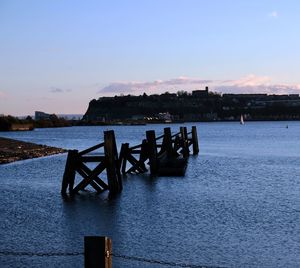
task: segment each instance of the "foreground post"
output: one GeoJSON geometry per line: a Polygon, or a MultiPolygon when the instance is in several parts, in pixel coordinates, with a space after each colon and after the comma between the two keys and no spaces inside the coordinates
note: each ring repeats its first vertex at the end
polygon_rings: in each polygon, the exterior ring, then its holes
{"type": "Polygon", "coordinates": [[[199,153],[199,150],[198,139],[196,126],[192,126],[192,138],[193,150],[193,154],[195,155],[199,153]]]}
{"type": "Polygon", "coordinates": [[[112,268],[112,241],[111,239],[107,237],[93,236],[87,236],[85,237],[84,238],[84,256],[85,268],[112,268]]]}
{"type": "Polygon", "coordinates": [[[153,130],[149,130],[151,131],[146,131],[146,136],[148,144],[148,147],[150,170],[151,175],[153,175],[157,174],[158,169],[157,156],[157,146],[156,142],[155,131],[153,130]]]}

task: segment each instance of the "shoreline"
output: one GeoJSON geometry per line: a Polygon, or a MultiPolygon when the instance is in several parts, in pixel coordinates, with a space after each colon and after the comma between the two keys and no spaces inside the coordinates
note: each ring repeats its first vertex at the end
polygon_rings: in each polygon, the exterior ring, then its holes
{"type": "MultiPolygon", "coordinates": [[[[240,123],[240,120],[185,120],[181,120],[179,121],[173,121],[169,122],[159,121],[137,122],[125,122],[121,121],[113,122],[85,122],[81,124],[76,125],[72,125],[77,127],[88,126],[137,126],[146,125],[165,124],[163,125],[170,124],[174,124],[195,123],[240,123]]],[[[244,119],[245,123],[250,122],[299,122],[300,120],[298,119],[278,119],[274,120],[268,119],[244,119]]]]}
{"type": "Polygon", "coordinates": [[[17,161],[29,159],[36,158],[58,154],[66,152],[67,150],[59,148],[43,145],[27,142],[6,138],[0,137],[0,164],[4,164],[11,163],[17,161]]]}

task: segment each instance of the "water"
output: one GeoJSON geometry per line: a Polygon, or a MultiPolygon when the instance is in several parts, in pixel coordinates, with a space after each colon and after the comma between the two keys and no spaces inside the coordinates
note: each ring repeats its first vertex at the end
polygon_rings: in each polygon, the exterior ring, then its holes
{"type": "MultiPolygon", "coordinates": [[[[151,179],[148,175],[128,176],[124,181],[124,191],[115,199],[110,201],[105,193],[99,196],[89,193],[79,196],[73,201],[64,201],[59,194],[66,154],[18,162],[0,166],[1,191],[0,206],[0,251],[51,252],[83,252],[83,236],[88,235],[105,235],[113,238],[113,250],[117,253],[151,259],[198,265],[229,267],[300,267],[300,138],[300,122],[288,122],[289,128],[285,128],[287,122],[252,122],[242,126],[237,123],[197,123],[200,146],[200,153],[197,157],[191,156],[185,177],[162,177],[151,179]]],[[[15,132],[1,133],[1,136],[71,149],[72,148],[83,149],[102,141],[103,131],[108,127],[71,127],[73,128],[38,129],[32,132],[15,132]]],[[[52,257],[6,256],[0,255],[0,267],[83,267],[83,256],[58,256],[52,257]]],[[[118,143],[129,142],[133,145],[141,142],[146,130],[155,129],[158,135],[166,125],[149,125],[145,126],[117,126],[108,128],[115,130],[118,143]]],[[[160,264],[150,264],[114,258],[114,267],[168,267],[160,264]]],[[[178,131],[180,125],[171,125],[173,131],[178,131]]],[[[189,128],[193,124],[184,124],[189,128]]]]}

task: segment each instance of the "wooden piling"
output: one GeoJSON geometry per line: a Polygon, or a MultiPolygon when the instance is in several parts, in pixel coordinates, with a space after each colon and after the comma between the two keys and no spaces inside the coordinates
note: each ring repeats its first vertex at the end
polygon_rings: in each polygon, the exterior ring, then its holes
{"type": "Polygon", "coordinates": [[[196,126],[192,126],[192,138],[193,150],[193,154],[195,155],[199,153],[199,146],[198,141],[197,130],[196,126]]]}
{"type": "Polygon", "coordinates": [[[169,127],[165,128],[164,129],[164,136],[162,145],[163,145],[162,151],[166,151],[168,157],[172,156],[174,151],[172,144],[172,139],[171,128],[169,127]]]}
{"type": "Polygon", "coordinates": [[[107,175],[108,184],[110,193],[113,194],[120,192],[122,189],[122,181],[120,173],[120,168],[117,151],[115,139],[114,131],[105,131],[104,134],[104,149],[106,165],[107,175]]]}
{"type": "Polygon", "coordinates": [[[185,139],[186,145],[185,144],[187,152],[187,156],[189,156],[190,152],[189,149],[189,145],[188,134],[187,127],[183,127],[185,139]]]}
{"type": "Polygon", "coordinates": [[[182,153],[184,157],[188,157],[189,156],[188,139],[187,135],[187,131],[186,127],[180,127],[181,138],[182,146],[182,153]]]}
{"type": "Polygon", "coordinates": [[[84,258],[85,268],[112,268],[112,241],[111,239],[107,237],[91,236],[85,236],[84,239],[84,258]]]}
{"type": "Polygon", "coordinates": [[[67,190],[67,188],[69,188],[69,192],[72,192],[73,190],[75,178],[77,161],[78,159],[78,150],[69,150],[68,152],[67,159],[65,167],[65,169],[63,177],[61,192],[62,194],[66,194],[67,190]]]}
{"type": "Polygon", "coordinates": [[[126,174],[126,170],[127,156],[129,148],[129,143],[123,143],[121,146],[120,156],[119,159],[121,167],[121,171],[123,175],[126,174]]]}
{"type": "Polygon", "coordinates": [[[148,144],[148,151],[149,159],[150,171],[151,175],[153,175],[157,174],[158,169],[157,152],[157,146],[156,142],[155,131],[153,130],[148,130],[150,131],[146,131],[146,136],[148,144]]]}
{"type": "Polygon", "coordinates": [[[147,169],[145,165],[145,162],[148,158],[148,143],[146,139],[143,139],[141,146],[141,148],[139,160],[139,164],[140,166],[143,171],[142,173],[147,171],[147,169]]]}

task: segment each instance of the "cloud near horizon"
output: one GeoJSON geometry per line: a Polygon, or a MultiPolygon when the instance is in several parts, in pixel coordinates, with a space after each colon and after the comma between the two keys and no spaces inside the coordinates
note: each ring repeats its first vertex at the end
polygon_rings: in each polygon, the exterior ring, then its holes
{"type": "Polygon", "coordinates": [[[191,88],[192,87],[199,87],[199,86],[203,87],[208,84],[214,81],[208,80],[198,79],[186,77],[179,77],[168,80],[157,80],[150,82],[139,82],[135,81],[125,82],[118,82],[112,83],[98,91],[98,93],[120,93],[118,94],[124,93],[124,94],[143,91],[147,93],[148,92],[154,93],[157,92],[163,92],[173,90],[171,91],[184,89],[187,87],[191,88]]]}
{"type": "Polygon", "coordinates": [[[193,91],[192,90],[204,89],[207,85],[211,91],[216,91],[222,93],[255,93],[278,94],[300,94],[300,84],[296,85],[282,84],[276,84],[272,83],[272,78],[267,76],[258,76],[251,74],[239,79],[233,80],[213,80],[184,77],[180,77],[167,80],[158,80],[150,82],[141,82],[133,81],[112,83],[98,91],[98,93],[111,95],[116,94],[141,94],[144,92],[151,94],[167,92],[176,92],[179,90],[193,91]]]}
{"type": "Polygon", "coordinates": [[[50,87],[50,92],[53,93],[57,93],[70,92],[73,90],[69,89],[64,89],[56,87],[50,87]]]}
{"type": "Polygon", "coordinates": [[[257,76],[253,74],[246,76],[236,80],[231,80],[223,81],[218,85],[215,86],[216,91],[223,93],[247,93],[252,94],[256,93],[275,94],[300,94],[300,84],[296,85],[284,84],[276,84],[272,83],[272,78],[267,76],[257,76]]]}

